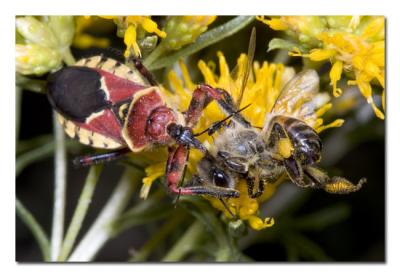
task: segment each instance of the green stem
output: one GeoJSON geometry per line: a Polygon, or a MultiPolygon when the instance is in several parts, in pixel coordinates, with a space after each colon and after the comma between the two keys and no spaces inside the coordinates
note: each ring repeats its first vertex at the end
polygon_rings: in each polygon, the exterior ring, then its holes
{"type": "Polygon", "coordinates": [[[16,86],[15,88],[16,96],[15,94],[16,100],[16,107],[15,105],[16,110],[15,117],[16,135],[15,137],[16,141],[16,145],[18,148],[18,142],[20,127],[20,119],[21,111],[22,93],[22,88],[18,86],[16,86]]]}
{"type": "Polygon", "coordinates": [[[131,198],[134,191],[134,185],[141,181],[141,176],[135,175],[131,176],[126,170],[108,201],[95,221],[78,245],[75,250],[70,256],[69,261],[78,262],[91,261],[102,247],[112,236],[112,228],[110,227],[115,220],[127,206],[131,198]]]}
{"type": "Polygon", "coordinates": [[[65,237],[58,260],[59,261],[65,261],[70,253],[81,227],[89,206],[92,200],[92,197],[97,183],[101,172],[102,166],[92,166],[89,172],[87,177],[81,194],[70,224],[65,237]]]}
{"type": "Polygon", "coordinates": [[[17,73],[16,74],[16,85],[23,89],[42,94],[46,92],[45,91],[47,81],[43,80],[36,79],[32,79],[17,73]]]}
{"type": "Polygon", "coordinates": [[[74,65],[76,63],[75,59],[72,54],[69,47],[67,48],[62,52],[63,54],[63,59],[68,66],[74,65]]]}
{"type": "Polygon", "coordinates": [[[149,54],[151,55],[147,56],[143,62],[143,64],[147,67],[148,67],[152,64],[161,56],[165,53],[167,49],[165,47],[163,43],[161,43],[149,54]]]}
{"type": "Polygon", "coordinates": [[[17,198],[16,201],[16,208],[17,214],[20,218],[26,225],[31,231],[35,238],[38,243],[42,253],[43,259],[46,261],[50,261],[50,246],[49,241],[43,229],[42,228],[30,212],[24,206],[17,198]]]}
{"type": "Polygon", "coordinates": [[[204,233],[204,228],[203,224],[199,221],[195,221],[189,228],[181,238],[175,244],[172,248],[164,257],[161,261],[168,262],[174,262],[182,260],[186,254],[193,250],[196,245],[201,237],[204,233]]]}
{"type": "Polygon", "coordinates": [[[66,163],[65,136],[62,126],[58,123],[56,118],[56,114],[54,112],[53,117],[53,123],[55,135],[55,155],[54,159],[55,169],[54,184],[55,182],[54,193],[53,212],[51,244],[51,257],[53,261],[56,261],[60,253],[64,229],[65,204],[66,192],[66,172],[67,168],[66,163]]]}
{"type": "Polygon", "coordinates": [[[32,150],[18,156],[16,160],[16,176],[18,176],[26,166],[36,161],[44,159],[51,156],[53,154],[54,148],[54,142],[50,142],[32,150]]]}
{"type": "Polygon", "coordinates": [[[160,245],[171,232],[175,230],[179,223],[183,221],[187,217],[181,213],[173,216],[171,220],[167,220],[165,224],[144,244],[145,245],[128,260],[131,262],[141,262],[146,261],[149,256],[156,247],[160,245]]]}

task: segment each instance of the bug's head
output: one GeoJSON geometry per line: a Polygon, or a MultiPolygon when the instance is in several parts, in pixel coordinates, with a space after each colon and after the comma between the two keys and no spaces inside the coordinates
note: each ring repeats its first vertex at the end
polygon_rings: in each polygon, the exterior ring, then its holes
{"type": "Polygon", "coordinates": [[[166,145],[173,142],[167,131],[167,126],[178,121],[182,121],[180,114],[168,107],[163,99],[159,90],[155,87],[151,87],[137,93],[134,97],[127,112],[122,132],[122,135],[124,139],[133,152],[138,152],[153,145],[166,145]]]}

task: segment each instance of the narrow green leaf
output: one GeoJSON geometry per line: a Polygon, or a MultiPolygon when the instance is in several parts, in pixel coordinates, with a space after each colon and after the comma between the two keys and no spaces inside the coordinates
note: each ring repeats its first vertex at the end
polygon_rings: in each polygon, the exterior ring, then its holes
{"type": "Polygon", "coordinates": [[[206,32],[199,36],[195,43],[191,44],[168,56],[160,59],[151,64],[147,64],[145,63],[149,70],[154,70],[170,66],[172,65],[180,59],[199,51],[204,48],[209,46],[230,36],[234,34],[245,27],[252,22],[256,18],[253,16],[238,16],[222,25],[221,25],[206,32]]]}
{"type": "MultiPolygon", "coordinates": [[[[315,243],[306,237],[299,233],[295,232],[289,232],[284,236],[285,245],[290,245],[297,249],[297,254],[302,257],[309,260],[322,261],[326,261],[333,260],[328,256],[327,256],[323,249],[315,243]]],[[[296,251],[293,249],[290,251],[296,251]]],[[[291,255],[295,253],[292,252],[291,255]]],[[[295,257],[290,257],[293,258],[295,257]]]]}
{"type": "Polygon", "coordinates": [[[17,214],[19,217],[26,225],[31,231],[33,235],[38,243],[42,253],[43,259],[46,261],[50,261],[50,244],[48,238],[43,229],[40,225],[36,220],[29,210],[27,210],[21,202],[17,199],[16,200],[16,208],[17,214]]]}
{"type": "Polygon", "coordinates": [[[76,207],[65,237],[58,260],[61,261],[65,261],[73,247],[78,234],[80,230],[90,204],[91,203],[93,194],[101,172],[102,166],[98,165],[91,167],[86,179],[85,184],[83,188],[76,207]]]}
{"type": "Polygon", "coordinates": [[[149,198],[142,201],[126,212],[113,222],[112,227],[112,236],[115,236],[121,232],[129,228],[136,226],[141,225],[164,218],[171,214],[174,210],[170,202],[162,203],[161,198],[161,190],[149,198]]]}
{"type": "Polygon", "coordinates": [[[319,231],[324,229],[332,225],[342,221],[349,217],[350,213],[350,206],[344,203],[340,203],[309,214],[301,217],[296,218],[293,223],[296,228],[303,230],[308,230],[319,231]]]}
{"type": "Polygon", "coordinates": [[[292,41],[287,40],[278,38],[275,38],[271,40],[268,45],[268,52],[277,49],[285,49],[289,51],[293,50],[294,47],[296,47],[301,51],[305,51],[301,45],[296,43],[292,41]]]}
{"type": "Polygon", "coordinates": [[[192,197],[181,197],[180,204],[183,207],[190,213],[199,220],[214,237],[218,245],[217,251],[215,253],[215,257],[217,261],[239,261],[239,252],[233,238],[229,237],[227,230],[223,227],[222,223],[218,217],[216,216],[215,211],[208,203],[202,200],[196,199],[192,197]]]}

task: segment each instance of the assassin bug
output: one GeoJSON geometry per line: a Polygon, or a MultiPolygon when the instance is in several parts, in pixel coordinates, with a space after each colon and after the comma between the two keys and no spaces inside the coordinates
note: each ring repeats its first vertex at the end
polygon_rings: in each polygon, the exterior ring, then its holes
{"type": "MultiPolygon", "coordinates": [[[[139,59],[129,58],[133,61],[134,69],[115,60],[101,56],[94,56],[79,61],[73,66],[66,67],[49,76],[47,91],[47,96],[57,115],[58,120],[62,125],[67,135],[78,140],[82,143],[96,148],[113,149],[113,151],[104,154],[90,155],[75,159],[74,163],[81,166],[85,166],[115,160],[131,152],[138,152],[147,150],[154,146],[169,146],[169,152],[166,170],[166,187],[170,192],[180,195],[217,195],[221,197],[239,197],[238,192],[233,189],[214,186],[202,186],[178,187],[183,176],[188,158],[189,150],[192,146],[206,153],[205,147],[197,140],[192,131],[200,117],[203,110],[211,101],[216,100],[222,109],[228,113],[232,113],[230,104],[225,101],[226,92],[204,84],[198,85],[194,92],[188,108],[184,113],[179,112],[168,104],[152,74],[146,69],[139,59]]],[[[231,114],[234,118],[237,113],[231,114]]]]}

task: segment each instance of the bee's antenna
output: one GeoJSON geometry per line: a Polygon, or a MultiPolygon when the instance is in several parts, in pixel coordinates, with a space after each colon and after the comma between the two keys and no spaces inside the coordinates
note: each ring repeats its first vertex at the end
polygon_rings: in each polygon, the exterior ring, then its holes
{"type": "Polygon", "coordinates": [[[224,207],[228,212],[235,221],[237,218],[232,212],[227,205],[225,201],[221,198],[219,198],[219,199],[223,205],[224,207]]]}
{"type": "Polygon", "coordinates": [[[242,108],[230,114],[230,115],[219,121],[215,122],[208,128],[199,133],[193,135],[196,136],[194,137],[199,136],[205,133],[208,133],[210,136],[222,127],[223,123],[224,123],[235,115],[239,113],[247,108],[252,104],[250,103],[242,108]]]}

